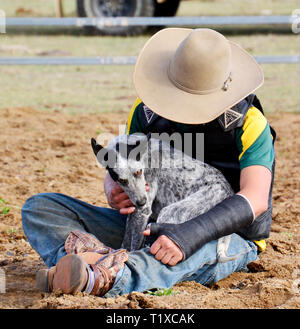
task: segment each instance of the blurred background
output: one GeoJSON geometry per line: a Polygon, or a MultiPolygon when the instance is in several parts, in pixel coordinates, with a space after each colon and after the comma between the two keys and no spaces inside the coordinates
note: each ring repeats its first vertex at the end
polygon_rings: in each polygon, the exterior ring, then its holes
{"type": "Polygon", "coordinates": [[[300,296],[293,289],[298,278],[300,259],[300,200],[299,189],[300,148],[299,35],[292,32],[291,16],[300,5],[298,0],[171,0],[158,3],[154,0],[63,0],[60,8],[58,0],[0,0],[0,10],[4,11],[7,17],[6,34],[0,33],[0,105],[1,121],[0,144],[0,272],[5,275],[5,293],[0,291],[0,308],[233,308],[299,308],[300,296]],[[198,19],[204,16],[210,19],[227,19],[229,24],[208,25],[243,47],[255,57],[268,56],[280,62],[261,63],[265,76],[265,84],[255,92],[260,99],[268,119],[277,132],[273,219],[270,237],[267,241],[267,250],[259,256],[259,263],[253,263],[249,273],[236,273],[218,283],[211,289],[192,283],[175,287],[182,292],[167,299],[139,294],[138,299],[122,297],[108,301],[102,298],[50,295],[41,295],[35,288],[35,274],[45,264],[29,244],[22,228],[21,209],[26,199],[37,193],[48,192],[63,193],[98,206],[108,206],[103,189],[103,182],[106,172],[98,167],[90,145],[90,139],[104,133],[115,135],[119,133],[119,125],[124,125],[136,96],[132,82],[133,64],[125,65],[9,65],[18,60],[68,60],[76,58],[110,58],[117,56],[131,56],[135,59],[146,41],[162,27],[109,29],[99,29],[78,27],[22,26],[11,26],[10,22],[16,18],[33,22],[32,18],[39,19],[64,15],[64,19],[56,18],[60,22],[71,17],[106,15],[131,15],[140,16],[175,16],[175,20],[187,17],[198,19]],[[231,24],[237,15],[242,22],[253,15],[262,20],[285,18],[283,24],[231,24]],[[289,64],[286,59],[295,59],[289,64]]]}
{"type": "MultiPolygon", "coordinates": [[[[78,66],[0,66],[1,79],[0,98],[0,107],[11,108],[11,107],[28,106],[47,111],[58,110],[70,113],[93,112],[106,112],[129,109],[136,97],[131,78],[134,65],[116,66],[78,66]]],[[[140,33],[136,35],[124,36],[103,36],[90,29],[81,28],[21,27],[7,27],[7,34],[0,34],[0,57],[79,57],[110,56],[137,56],[145,41],[158,30],[152,27],[142,31],[138,28],[132,29],[130,34],[140,33]]],[[[277,15],[290,15],[299,5],[297,0],[181,0],[168,0],[168,8],[157,12],[164,15],[189,16],[277,15]]],[[[290,24],[285,25],[211,26],[242,46],[254,56],[289,55],[299,55],[299,36],[293,33],[290,24]]],[[[262,64],[265,75],[265,85],[256,93],[262,98],[266,112],[289,111],[299,111],[299,64],[283,64],[262,64]]],[[[0,9],[4,10],[7,17],[55,17],[58,12],[55,0],[0,0],[0,9]]],[[[63,0],[63,14],[68,17],[98,14],[96,9],[89,4],[83,9],[84,0],[63,0]]],[[[122,15],[131,14],[130,7],[125,7],[125,0],[97,1],[102,7],[102,14],[122,15]]],[[[142,10],[141,15],[150,14],[142,10]]]]}

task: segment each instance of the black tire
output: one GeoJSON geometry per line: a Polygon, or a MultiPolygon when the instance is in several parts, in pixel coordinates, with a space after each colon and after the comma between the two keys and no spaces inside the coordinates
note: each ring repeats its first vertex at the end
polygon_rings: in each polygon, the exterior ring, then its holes
{"type": "Polygon", "coordinates": [[[155,2],[155,7],[154,16],[159,17],[166,17],[175,16],[179,7],[179,5],[181,0],[166,0],[165,2],[161,3],[159,3],[155,2]]]}
{"type": "MultiPolygon", "coordinates": [[[[84,7],[84,0],[76,0],[77,4],[77,13],[78,17],[87,17],[87,14],[84,7]]],[[[84,28],[87,33],[91,33],[91,34],[95,32],[95,29],[92,27],[84,27],[84,28]]]]}
{"type": "Polygon", "coordinates": [[[83,2],[83,0],[76,0],[77,2],[77,13],[79,17],[86,17],[86,13],[84,9],[83,2]]]}
{"type": "MultiPolygon", "coordinates": [[[[154,15],[155,5],[155,0],[77,0],[77,9],[79,17],[115,17],[119,16],[138,17],[142,16],[151,17],[154,15]]],[[[106,35],[134,35],[139,34],[146,30],[147,26],[117,26],[115,27],[96,27],[95,30],[99,33],[106,35]]]]}

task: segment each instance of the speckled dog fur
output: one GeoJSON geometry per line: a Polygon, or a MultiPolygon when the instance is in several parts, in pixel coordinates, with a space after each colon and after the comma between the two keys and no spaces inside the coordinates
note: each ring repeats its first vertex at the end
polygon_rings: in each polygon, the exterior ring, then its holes
{"type": "Polygon", "coordinates": [[[169,144],[158,139],[150,138],[143,135],[134,134],[129,136],[125,135],[118,136],[109,143],[106,149],[92,141],[93,148],[99,162],[108,169],[113,179],[117,181],[135,205],[136,211],[128,216],[125,234],[122,247],[130,251],[142,248],[145,244],[145,238],[142,233],[150,222],[179,224],[191,219],[207,211],[234,193],[230,185],[219,170],[187,155],[175,148],[170,147],[169,144]],[[100,154],[99,150],[104,150],[109,154],[114,155],[113,168],[108,168],[100,154]],[[125,152],[121,150],[124,145],[128,146],[131,152],[125,152]],[[146,182],[151,189],[147,192],[145,188],[146,182]],[[134,175],[142,169],[140,176],[134,175]],[[136,156],[140,151],[140,157],[136,156]]]}

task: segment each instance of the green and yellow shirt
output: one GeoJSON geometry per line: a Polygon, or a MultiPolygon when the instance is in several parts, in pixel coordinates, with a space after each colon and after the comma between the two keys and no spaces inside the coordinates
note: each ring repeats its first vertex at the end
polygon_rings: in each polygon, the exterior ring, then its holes
{"type": "MultiPolygon", "coordinates": [[[[274,160],[274,153],[273,142],[269,124],[264,115],[255,107],[250,107],[245,117],[244,122],[242,127],[236,128],[235,140],[239,153],[238,159],[240,164],[240,170],[251,165],[260,165],[265,167],[272,171],[272,167],[274,160]]],[[[142,111],[144,105],[138,97],[130,112],[126,127],[126,133],[131,134],[139,132],[145,133],[145,125],[139,120],[138,111],[142,111]]],[[[176,127],[183,132],[187,130],[185,124],[176,123],[176,127]]]]}
{"type": "MultiPolygon", "coordinates": [[[[247,111],[241,126],[235,128],[234,140],[236,145],[237,152],[235,161],[239,164],[240,170],[253,165],[260,165],[265,167],[272,171],[275,154],[274,156],[273,138],[271,132],[270,126],[267,120],[260,110],[253,106],[247,111]]],[[[139,97],[135,102],[131,110],[127,121],[126,130],[127,135],[139,132],[143,133],[147,133],[145,121],[141,120],[140,111],[143,111],[143,115],[150,121],[153,114],[149,109],[148,113],[144,105],[139,97]]],[[[189,125],[179,123],[175,123],[176,131],[183,132],[189,131],[188,130],[189,125]]],[[[261,251],[265,249],[265,240],[261,240],[259,241],[255,241],[261,251]]]]}

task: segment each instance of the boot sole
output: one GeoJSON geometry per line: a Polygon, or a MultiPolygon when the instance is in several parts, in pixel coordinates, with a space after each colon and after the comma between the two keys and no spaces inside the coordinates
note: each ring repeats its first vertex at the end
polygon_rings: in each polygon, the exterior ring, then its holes
{"type": "Polygon", "coordinates": [[[82,258],[74,254],[72,255],[67,255],[60,259],[56,266],[55,272],[52,276],[52,281],[50,285],[49,284],[49,270],[45,269],[39,270],[36,276],[36,286],[38,290],[45,292],[53,292],[59,290],[63,293],[67,294],[71,294],[83,290],[87,282],[88,278],[88,266],[82,259],[82,258]],[[53,287],[52,291],[49,291],[49,285],[53,287]]]}

